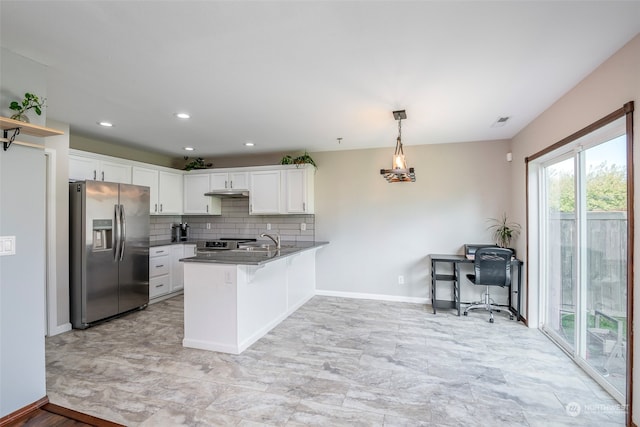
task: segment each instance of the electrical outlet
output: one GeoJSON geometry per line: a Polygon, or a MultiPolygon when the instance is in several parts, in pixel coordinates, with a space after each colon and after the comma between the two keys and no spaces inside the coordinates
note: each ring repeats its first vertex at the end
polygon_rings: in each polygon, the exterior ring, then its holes
{"type": "Polygon", "coordinates": [[[300,230],[302,231],[306,231],[306,223],[301,223],[300,226],[300,230]]]}
{"type": "Polygon", "coordinates": [[[405,283],[404,278],[404,276],[403,275],[399,275],[398,278],[398,284],[402,285],[403,284],[405,283]]]}
{"type": "Polygon", "coordinates": [[[267,231],[271,230],[271,224],[269,223],[266,224],[266,229],[267,231]]]}
{"type": "Polygon", "coordinates": [[[206,223],[206,228],[207,230],[211,229],[211,223],[206,223]]]}

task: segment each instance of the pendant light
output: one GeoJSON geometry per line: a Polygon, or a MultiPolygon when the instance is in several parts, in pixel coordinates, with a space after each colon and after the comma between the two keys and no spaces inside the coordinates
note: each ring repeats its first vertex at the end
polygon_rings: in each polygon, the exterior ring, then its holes
{"type": "Polygon", "coordinates": [[[399,110],[397,111],[393,111],[393,116],[398,122],[398,135],[395,150],[393,157],[391,169],[381,169],[380,172],[389,183],[396,182],[415,182],[415,175],[414,168],[407,168],[406,160],[405,160],[401,138],[401,123],[403,119],[406,119],[406,110],[399,110]]]}

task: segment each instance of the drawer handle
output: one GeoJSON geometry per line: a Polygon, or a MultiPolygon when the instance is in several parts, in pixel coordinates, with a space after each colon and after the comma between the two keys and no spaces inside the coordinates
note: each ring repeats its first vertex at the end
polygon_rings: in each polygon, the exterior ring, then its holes
{"type": "Polygon", "coordinates": [[[156,268],[161,268],[165,266],[162,264],[158,264],[160,265],[156,265],[156,268]]]}
{"type": "Polygon", "coordinates": [[[156,254],[160,254],[166,252],[163,250],[159,250],[161,251],[156,251],[156,254]]]}
{"type": "Polygon", "coordinates": [[[160,288],[164,286],[164,284],[159,284],[161,285],[156,285],[155,288],[160,288]]]}

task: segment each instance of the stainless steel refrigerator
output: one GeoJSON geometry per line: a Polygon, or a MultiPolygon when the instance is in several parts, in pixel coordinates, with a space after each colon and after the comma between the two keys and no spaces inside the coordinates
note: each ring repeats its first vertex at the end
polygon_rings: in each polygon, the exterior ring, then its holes
{"type": "Polygon", "coordinates": [[[70,215],[70,299],[71,321],[74,328],[84,329],[96,323],[127,312],[146,307],[149,300],[149,214],[150,192],[149,187],[96,181],[69,183],[70,215]]]}

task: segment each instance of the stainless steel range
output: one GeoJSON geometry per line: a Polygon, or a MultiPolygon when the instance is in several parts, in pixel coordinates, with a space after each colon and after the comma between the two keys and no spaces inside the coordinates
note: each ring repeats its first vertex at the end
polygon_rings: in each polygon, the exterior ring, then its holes
{"type": "Polygon", "coordinates": [[[219,251],[237,249],[239,245],[245,243],[256,242],[257,239],[247,238],[222,238],[215,240],[205,240],[197,242],[197,252],[204,253],[204,252],[219,251]]]}

